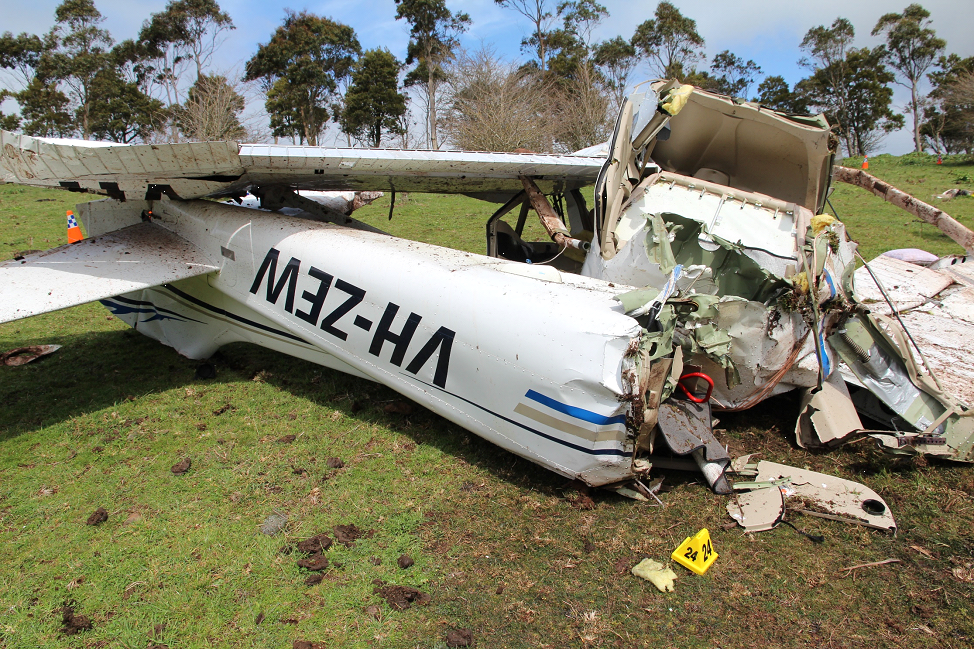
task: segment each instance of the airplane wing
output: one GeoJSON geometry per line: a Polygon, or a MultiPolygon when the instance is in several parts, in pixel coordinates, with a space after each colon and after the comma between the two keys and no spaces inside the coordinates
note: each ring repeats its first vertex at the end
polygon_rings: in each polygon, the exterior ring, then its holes
{"type": "Polygon", "coordinates": [[[137,290],[209,273],[218,269],[204,254],[188,241],[153,223],[145,222],[73,244],[13,259],[0,264],[0,323],[86,303],[137,290]]]}
{"type": "Polygon", "coordinates": [[[554,154],[337,148],[216,142],[129,145],[66,139],[40,138],[0,131],[0,178],[7,182],[105,194],[116,199],[154,199],[165,193],[174,198],[189,199],[242,193],[249,185],[284,185],[301,190],[365,190],[477,194],[514,194],[523,188],[518,176],[532,176],[543,192],[573,189],[594,183],[605,158],[554,154]]]}

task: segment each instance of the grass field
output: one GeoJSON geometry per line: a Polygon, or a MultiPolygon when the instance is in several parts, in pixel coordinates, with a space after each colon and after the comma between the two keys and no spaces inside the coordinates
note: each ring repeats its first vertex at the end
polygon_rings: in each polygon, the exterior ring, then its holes
{"type": "MultiPolygon", "coordinates": [[[[394,391],[248,345],[230,345],[212,359],[217,377],[201,380],[195,363],[129,329],[96,304],[0,325],[0,351],[32,344],[61,344],[61,351],[34,364],[0,370],[0,647],[290,647],[295,640],[317,641],[328,647],[445,647],[448,632],[468,628],[480,647],[968,647],[974,644],[974,474],[971,467],[889,459],[865,441],[826,454],[802,451],[790,441],[797,405],[788,395],[723,419],[721,436],[734,452],[760,452],[761,457],[861,481],[886,498],[900,526],[897,536],[819,519],[789,516],[797,527],[826,536],[820,546],[785,527],[752,536],[727,528],[726,499],[715,496],[692,474],[664,472],[663,509],[604,493],[581,494],[563,479],[495,447],[419,407],[408,412],[394,391]],[[642,556],[665,561],[678,543],[704,526],[710,530],[719,559],[703,578],[677,567],[676,592],[664,594],[628,573],[642,556]],[[326,551],[329,564],[320,583],[309,585],[293,544],[339,525],[355,525],[364,535],[326,551]],[[422,590],[430,602],[398,611],[375,592],[377,581],[422,590]],[[260,528],[271,515],[288,517],[279,535],[264,535],[260,528]],[[193,466],[177,476],[169,468],[188,456],[193,466]],[[108,520],[88,526],[86,520],[100,506],[108,520]],[[844,568],[888,559],[900,562],[848,571],[844,568]],[[416,562],[405,570],[396,563],[403,554],[416,562]]],[[[464,197],[402,196],[390,223],[387,197],[356,215],[397,235],[481,252],[490,206],[464,197]]],[[[919,247],[941,254],[961,251],[936,230],[854,188],[839,187],[831,201],[868,258],[891,247],[919,247]]],[[[0,185],[0,260],[64,242],[64,214],[79,194],[0,185]]],[[[948,159],[876,156],[869,170],[925,200],[951,186],[973,186],[974,165],[948,159]]],[[[943,207],[967,226],[974,226],[974,200],[961,198],[943,207]]]]}

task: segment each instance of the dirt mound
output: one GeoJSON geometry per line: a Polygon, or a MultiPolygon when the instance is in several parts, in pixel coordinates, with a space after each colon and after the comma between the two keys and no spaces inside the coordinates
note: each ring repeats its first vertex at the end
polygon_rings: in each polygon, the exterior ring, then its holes
{"type": "Polygon", "coordinates": [[[349,547],[359,538],[372,536],[373,532],[369,530],[365,531],[359,529],[353,524],[349,525],[338,525],[333,528],[334,535],[337,542],[349,547]]]}
{"type": "Polygon", "coordinates": [[[84,631],[91,630],[93,625],[89,617],[75,614],[73,603],[69,603],[59,610],[61,617],[62,631],[64,635],[68,636],[75,635],[84,631]]]}
{"type": "Polygon", "coordinates": [[[107,511],[103,508],[99,506],[88,518],[86,524],[90,526],[97,525],[108,520],[108,515],[107,511]]]}
{"type": "Polygon", "coordinates": [[[329,560],[320,553],[317,553],[307,558],[299,560],[297,563],[298,566],[311,571],[317,572],[325,570],[328,566],[329,560]]]}
{"type": "Polygon", "coordinates": [[[328,550],[333,545],[333,540],[327,535],[322,533],[300,542],[296,545],[298,550],[307,554],[311,554],[320,553],[328,550]]]}
{"type": "Polygon", "coordinates": [[[468,647],[473,646],[473,635],[471,629],[456,629],[448,632],[446,636],[446,645],[451,648],[460,647],[468,647]]]}
{"type": "Polygon", "coordinates": [[[192,464],[191,459],[187,457],[181,461],[171,467],[171,472],[175,475],[182,475],[186,473],[190,468],[192,464]]]}
{"type": "Polygon", "coordinates": [[[389,585],[374,588],[372,592],[385,599],[389,606],[394,610],[404,610],[408,608],[413,604],[422,605],[429,603],[431,599],[430,595],[422,592],[415,588],[405,586],[389,585]]]}

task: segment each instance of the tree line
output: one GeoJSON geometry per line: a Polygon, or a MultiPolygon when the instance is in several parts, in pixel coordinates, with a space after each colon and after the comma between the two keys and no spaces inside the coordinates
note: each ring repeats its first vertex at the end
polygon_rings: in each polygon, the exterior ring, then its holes
{"type": "Polygon", "coordinates": [[[118,142],[285,138],[317,146],[331,126],[345,135],[348,144],[487,150],[573,151],[605,141],[638,68],[648,66],[651,73],[793,114],[824,113],[834,128],[838,144],[851,156],[874,152],[885,134],[907,123],[892,107],[893,83],[911,90],[907,109],[916,151],[974,152],[974,57],[964,59],[949,52],[930,26],[930,13],[917,3],[880,17],[871,33],[885,40],[878,47],[856,47],[852,23],[841,17],[807,31],[800,45],[807,77],[790,86],[781,76],[763,76],[760,66],[725,49],[708,61],[695,21],[666,0],[628,36],[596,41],[593,34],[610,13],[596,0],[494,0],[527,27],[521,46],[527,62],[507,62],[486,45],[476,52],[462,49],[459,38],[472,25],[468,14],[451,11],[444,0],[396,0],[396,18],[410,30],[405,60],[400,61],[385,47],[363,51],[353,27],[313,13],[287,11],[282,22],[246,63],[241,77],[213,71],[213,56],[235,24],[214,0],[171,0],[161,12],[149,15],[136,36],[118,43],[101,25],[105,21],[92,0],[64,0],[55,11],[55,25],[46,35],[5,33],[0,39],[0,67],[8,72],[8,88],[0,91],[0,100],[13,99],[19,111],[0,115],[0,127],[41,136],[94,138],[118,142]],[[247,86],[258,90],[270,121],[264,126],[243,124],[247,86]]]}

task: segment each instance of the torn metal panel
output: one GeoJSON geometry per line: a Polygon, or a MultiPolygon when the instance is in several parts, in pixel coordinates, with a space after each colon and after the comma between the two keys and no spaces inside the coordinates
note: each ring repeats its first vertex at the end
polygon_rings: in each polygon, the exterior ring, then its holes
{"type": "Polygon", "coordinates": [[[677,455],[691,455],[698,465],[715,493],[726,494],[732,491],[723,474],[730,463],[730,457],[713,435],[712,420],[709,403],[696,403],[684,400],[671,399],[659,406],[659,430],[670,449],[677,455]]]}
{"type": "MultiPolygon", "coordinates": [[[[892,532],[896,532],[896,524],[887,504],[876,492],[859,483],[815,472],[761,460],[756,466],[750,465],[743,468],[754,477],[750,483],[735,483],[735,488],[769,493],[760,493],[745,500],[749,508],[745,511],[755,517],[749,521],[759,521],[762,526],[776,515],[778,494],[784,494],[787,509],[810,515],[892,532]]],[[[728,507],[729,514],[745,527],[748,520],[743,512],[740,519],[735,516],[732,502],[728,507]]]]}
{"type": "Polygon", "coordinates": [[[844,380],[839,372],[834,372],[823,384],[820,390],[809,388],[804,391],[799,415],[796,425],[795,434],[798,445],[804,448],[809,447],[833,446],[844,441],[853,433],[862,430],[863,426],[844,380]]]}
{"type": "Polygon", "coordinates": [[[60,349],[62,345],[34,345],[15,349],[0,353],[0,365],[13,366],[19,366],[30,363],[53,353],[60,349]]]}
{"type": "Polygon", "coordinates": [[[731,518],[735,520],[748,532],[755,532],[766,531],[774,528],[784,519],[785,511],[785,490],[777,486],[770,486],[738,494],[727,504],[726,508],[731,518]]]}

